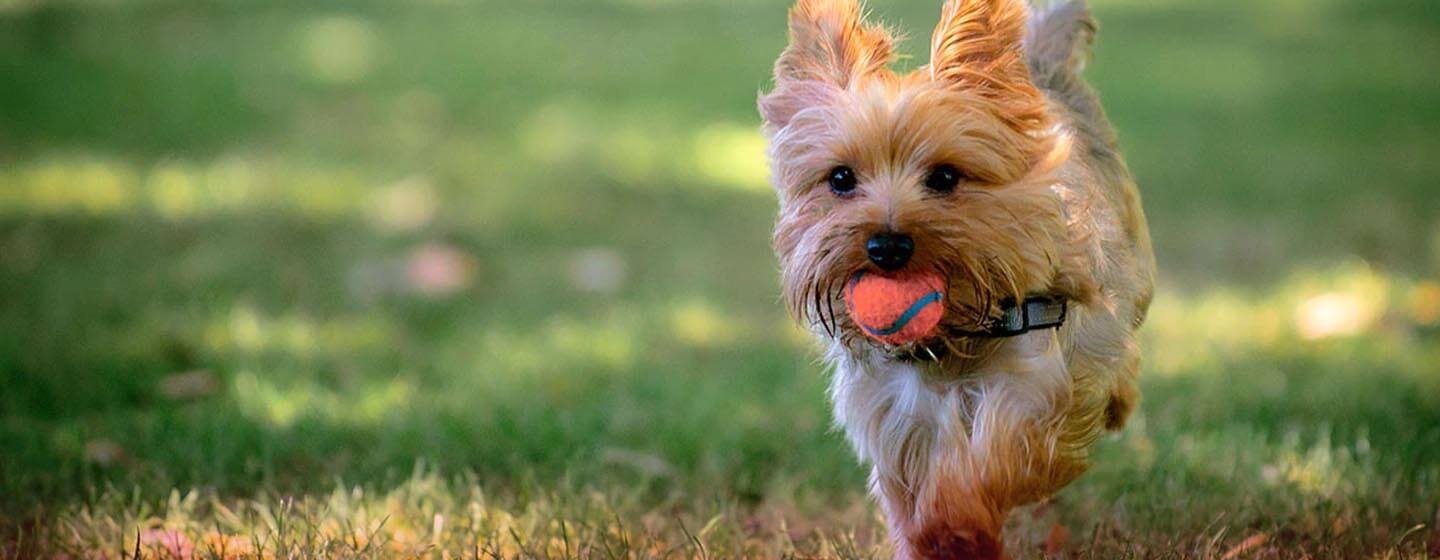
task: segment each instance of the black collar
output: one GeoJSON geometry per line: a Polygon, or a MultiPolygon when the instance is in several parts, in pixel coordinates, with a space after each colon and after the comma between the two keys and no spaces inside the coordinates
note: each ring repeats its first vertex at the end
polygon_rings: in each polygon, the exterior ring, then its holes
{"type": "Polygon", "coordinates": [[[953,333],[959,335],[980,338],[1005,338],[1017,336],[1031,331],[1059,327],[1064,324],[1067,314],[1067,300],[1061,296],[1039,295],[1027,297],[1018,304],[1011,299],[1001,303],[1001,315],[991,321],[981,331],[965,331],[953,333]]]}
{"type": "MultiPolygon", "coordinates": [[[[1048,295],[1035,295],[1026,298],[1018,304],[1011,300],[1002,301],[1000,308],[1001,314],[987,322],[981,330],[971,331],[947,328],[947,336],[980,340],[995,340],[1014,337],[1031,331],[1062,327],[1067,315],[1068,300],[1062,296],[1048,295]]],[[[939,361],[954,348],[948,344],[936,342],[924,347],[911,349],[894,357],[904,361],[939,361]]]]}

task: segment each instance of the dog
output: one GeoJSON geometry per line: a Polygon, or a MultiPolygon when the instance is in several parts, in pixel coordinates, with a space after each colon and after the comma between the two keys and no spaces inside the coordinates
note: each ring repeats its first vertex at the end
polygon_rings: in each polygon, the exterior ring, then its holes
{"type": "Polygon", "coordinates": [[[1082,0],[1069,0],[1039,10],[1023,0],[947,0],[931,42],[929,63],[907,74],[893,72],[895,36],[867,21],[859,0],[801,0],[789,11],[789,43],[774,66],[774,87],[758,98],[780,210],[773,242],[780,263],[784,296],[793,315],[820,339],[833,370],[830,391],[835,417],[861,461],[870,466],[870,489],[887,516],[897,558],[1006,558],[1001,530],[1011,509],[1048,497],[1087,470],[1088,448],[1108,430],[1119,430],[1137,405],[1140,354],[1136,338],[1152,297],[1155,264],[1139,194],[1096,94],[1080,77],[1096,28],[1082,0]],[[919,271],[944,278],[943,315],[930,335],[893,344],[868,336],[845,311],[845,288],[862,274],[919,271]]]}

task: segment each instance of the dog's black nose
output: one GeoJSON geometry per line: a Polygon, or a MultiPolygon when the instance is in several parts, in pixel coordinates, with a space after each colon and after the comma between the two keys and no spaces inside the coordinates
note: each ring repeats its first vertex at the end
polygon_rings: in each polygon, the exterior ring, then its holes
{"type": "Polygon", "coordinates": [[[866,246],[868,256],[871,261],[882,269],[890,271],[896,270],[904,266],[912,255],[915,247],[913,239],[909,235],[890,233],[882,233],[874,236],[869,239],[866,246]]]}

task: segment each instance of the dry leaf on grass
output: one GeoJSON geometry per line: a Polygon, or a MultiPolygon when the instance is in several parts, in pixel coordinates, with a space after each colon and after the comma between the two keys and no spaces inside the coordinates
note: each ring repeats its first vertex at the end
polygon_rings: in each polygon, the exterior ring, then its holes
{"type": "Polygon", "coordinates": [[[112,440],[101,438],[87,441],[84,446],[83,455],[86,460],[103,467],[108,467],[126,460],[126,453],[122,446],[112,440]]]}
{"type": "Polygon", "coordinates": [[[1050,530],[1044,542],[1044,553],[1046,557],[1056,557],[1061,555],[1068,541],[1070,534],[1069,529],[1062,525],[1057,523],[1050,530]]]}
{"type": "Polygon", "coordinates": [[[1262,533],[1246,538],[1223,555],[1220,560],[1232,560],[1237,558],[1266,544],[1269,538],[1267,534],[1262,533]]]}
{"type": "Polygon", "coordinates": [[[178,373],[167,376],[159,382],[159,392],[171,400],[191,400],[211,395],[218,391],[220,384],[216,377],[210,372],[206,370],[197,370],[186,372],[178,373]]]}
{"type": "Polygon", "coordinates": [[[473,281],[477,267],[475,259],[467,252],[458,247],[441,243],[427,243],[411,250],[405,261],[405,277],[411,290],[423,296],[436,297],[452,295],[469,287],[473,281]]]}
{"type": "Polygon", "coordinates": [[[187,536],[178,531],[166,529],[150,529],[141,533],[140,542],[154,554],[184,560],[190,560],[195,557],[195,545],[187,536]]]}

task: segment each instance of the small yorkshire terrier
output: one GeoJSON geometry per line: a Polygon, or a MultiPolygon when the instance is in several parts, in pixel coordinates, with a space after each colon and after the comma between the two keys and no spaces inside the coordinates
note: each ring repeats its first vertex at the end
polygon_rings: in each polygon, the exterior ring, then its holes
{"type": "Polygon", "coordinates": [[[1139,352],[1135,337],[1151,299],[1155,264],[1139,196],[1096,95],[1079,77],[1096,27],[1082,0],[1071,0],[1033,11],[1024,0],[947,0],[932,39],[929,64],[902,76],[892,71],[894,37],[883,28],[866,23],[859,0],[799,0],[789,13],[789,43],[774,67],[774,89],[759,98],[780,210],[773,242],[782,267],[784,293],[793,314],[828,345],[827,359],[835,369],[830,390],[836,416],[861,460],[871,465],[870,488],[887,514],[898,558],[1005,558],[1001,529],[1011,509],[1047,497],[1087,469],[1088,448],[1107,430],[1119,430],[1138,402],[1139,352]],[[904,340],[876,335],[895,333],[920,309],[914,307],[883,333],[859,322],[846,294],[862,277],[899,278],[907,274],[927,275],[939,289],[915,305],[941,304],[932,329],[904,340]]]}

